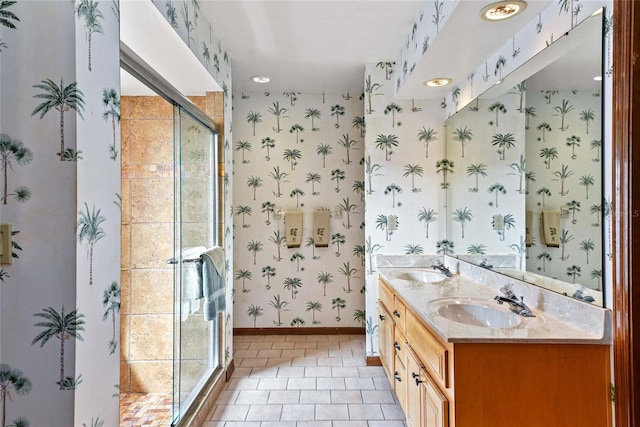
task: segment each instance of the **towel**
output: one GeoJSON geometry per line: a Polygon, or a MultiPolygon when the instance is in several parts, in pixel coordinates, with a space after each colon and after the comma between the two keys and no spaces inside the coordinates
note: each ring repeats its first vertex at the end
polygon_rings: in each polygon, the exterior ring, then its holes
{"type": "Polygon", "coordinates": [[[551,210],[543,210],[542,215],[542,233],[546,246],[551,247],[559,247],[560,245],[559,239],[561,234],[561,214],[559,211],[551,210]]]}
{"type": "MultiPolygon", "coordinates": [[[[181,321],[186,321],[190,315],[196,313],[200,307],[199,301],[202,285],[202,262],[188,262],[182,262],[181,280],[180,289],[180,300],[181,310],[180,315],[181,321]]],[[[187,248],[182,251],[181,257],[183,261],[188,260],[198,259],[206,248],[202,246],[201,247],[187,248]]]]}
{"type": "Polygon", "coordinates": [[[323,211],[319,210],[314,212],[314,243],[316,247],[327,247],[329,244],[329,237],[330,233],[329,228],[330,211],[323,211]]]}
{"type": "Polygon", "coordinates": [[[293,248],[301,246],[302,238],[303,214],[300,210],[296,211],[290,211],[285,213],[285,224],[286,242],[288,248],[293,248]]]}
{"type": "Polygon", "coordinates": [[[525,227],[525,241],[526,247],[531,247],[533,242],[532,231],[532,224],[533,214],[531,210],[527,210],[526,212],[525,227]]]}
{"type": "Polygon", "coordinates": [[[204,297],[204,308],[203,306],[204,318],[207,321],[214,320],[219,312],[225,311],[226,307],[225,287],[224,278],[224,252],[221,247],[216,246],[202,253],[202,297],[204,297]]]}

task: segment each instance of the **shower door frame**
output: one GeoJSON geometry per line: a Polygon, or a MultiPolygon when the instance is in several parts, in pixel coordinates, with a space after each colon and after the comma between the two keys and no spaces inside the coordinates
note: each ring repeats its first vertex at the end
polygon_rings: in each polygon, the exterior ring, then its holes
{"type": "MultiPolygon", "coordinates": [[[[213,142],[212,153],[213,183],[212,187],[214,191],[219,192],[221,188],[218,184],[218,170],[219,142],[215,124],[212,119],[203,112],[152,68],[121,40],[120,45],[120,67],[174,106],[176,110],[182,109],[188,113],[195,119],[211,130],[213,142]]],[[[222,322],[215,322],[217,329],[217,357],[218,365],[214,367],[210,376],[201,381],[200,395],[209,393],[211,387],[219,381],[224,370],[223,360],[224,336],[224,318],[222,322]]],[[[175,402],[176,393],[175,376],[174,372],[173,410],[171,426],[179,426],[190,423],[190,418],[194,417],[193,409],[201,403],[197,396],[192,399],[189,407],[182,408],[179,401],[175,402]],[[178,413],[174,410],[178,404],[178,413]]],[[[212,225],[215,244],[222,246],[222,235],[220,231],[219,221],[221,218],[223,206],[218,193],[212,195],[214,202],[212,225]]],[[[181,277],[175,270],[181,267],[181,262],[175,265],[174,277],[181,277]]],[[[216,337],[216,331],[213,331],[212,336],[216,337]]],[[[176,334],[175,330],[173,336],[175,341],[176,334]]],[[[175,113],[174,115],[174,128],[175,126],[175,113]]],[[[176,314],[174,311],[174,324],[176,314]]],[[[174,370],[176,362],[174,359],[174,370]]]]}

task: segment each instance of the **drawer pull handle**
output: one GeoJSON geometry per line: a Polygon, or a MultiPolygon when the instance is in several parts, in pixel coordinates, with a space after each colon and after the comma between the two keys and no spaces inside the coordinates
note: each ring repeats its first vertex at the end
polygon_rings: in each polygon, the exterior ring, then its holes
{"type": "Polygon", "coordinates": [[[385,316],[381,315],[379,315],[379,317],[380,321],[384,321],[385,320],[385,316]]]}
{"type": "Polygon", "coordinates": [[[395,372],[394,375],[395,380],[397,380],[399,382],[403,381],[401,379],[401,378],[397,372],[395,372]]]}
{"type": "Polygon", "coordinates": [[[417,386],[421,383],[423,382],[423,381],[419,379],[419,375],[414,372],[413,374],[412,372],[412,378],[414,378],[416,383],[416,387],[417,386]]]}
{"type": "Polygon", "coordinates": [[[397,317],[398,318],[402,317],[401,316],[400,313],[396,310],[394,310],[393,313],[393,315],[397,317]]]}
{"type": "Polygon", "coordinates": [[[394,344],[395,350],[396,348],[399,352],[401,350],[401,346],[396,342],[394,344]]]}

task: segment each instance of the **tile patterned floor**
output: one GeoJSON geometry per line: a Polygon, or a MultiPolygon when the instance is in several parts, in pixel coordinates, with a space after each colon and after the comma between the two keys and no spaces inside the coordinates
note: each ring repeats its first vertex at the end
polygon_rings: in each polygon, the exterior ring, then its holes
{"type": "Polygon", "coordinates": [[[276,336],[242,336],[234,338],[234,362],[236,367],[231,380],[227,384],[202,427],[405,427],[404,416],[382,368],[365,366],[365,337],[361,335],[315,335],[303,336],[280,335],[276,336]]]}
{"type": "Polygon", "coordinates": [[[122,393],[120,396],[120,427],[137,427],[141,426],[150,427],[163,427],[170,426],[171,422],[172,408],[172,396],[168,393],[122,393]]]}

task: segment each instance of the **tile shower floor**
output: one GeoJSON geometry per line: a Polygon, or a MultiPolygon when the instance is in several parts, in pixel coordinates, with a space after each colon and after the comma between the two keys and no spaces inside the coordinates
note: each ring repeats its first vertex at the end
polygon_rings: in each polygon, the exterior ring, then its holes
{"type": "Polygon", "coordinates": [[[404,415],[386,377],[382,367],[365,366],[365,337],[361,335],[278,335],[274,336],[239,336],[234,338],[234,355],[235,371],[218,398],[202,427],[405,427],[404,415]]]}
{"type": "Polygon", "coordinates": [[[137,427],[141,426],[150,427],[163,427],[170,426],[171,422],[172,406],[172,397],[170,393],[122,393],[120,397],[120,427],[137,427]]]}

